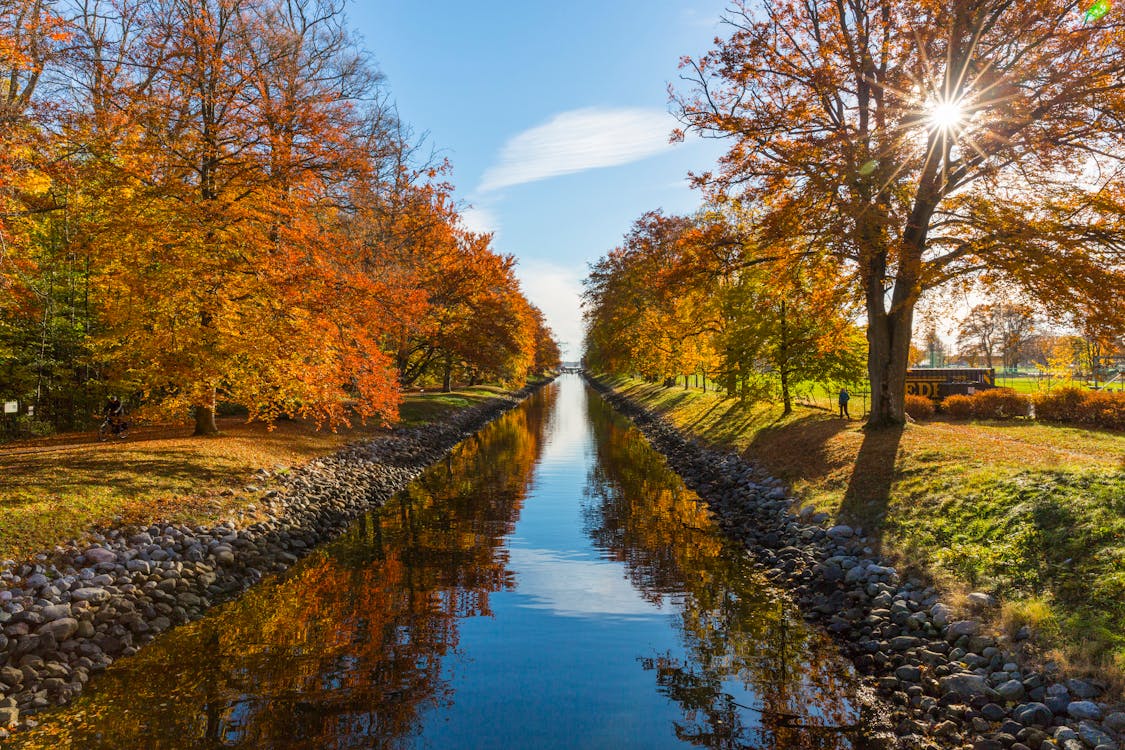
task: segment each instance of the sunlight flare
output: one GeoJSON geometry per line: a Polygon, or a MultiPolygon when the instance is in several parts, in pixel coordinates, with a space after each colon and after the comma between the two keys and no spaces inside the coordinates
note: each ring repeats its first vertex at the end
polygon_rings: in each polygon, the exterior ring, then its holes
{"type": "Polygon", "coordinates": [[[939,101],[930,108],[928,120],[932,128],[948,131],[957,127],[964,121],[964,112],[958,101],[939,101]]]}

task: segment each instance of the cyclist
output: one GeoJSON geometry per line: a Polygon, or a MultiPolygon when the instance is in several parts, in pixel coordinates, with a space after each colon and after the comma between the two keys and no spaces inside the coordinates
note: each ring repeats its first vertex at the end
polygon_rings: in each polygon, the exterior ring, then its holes
{"type": "Polygon", "coordinates": [[[103,410],[105,421],[114,435],[120,435],[126,428],[124,417],[124,410],[121,400],[114,394],[107,402],[103,410]]]}

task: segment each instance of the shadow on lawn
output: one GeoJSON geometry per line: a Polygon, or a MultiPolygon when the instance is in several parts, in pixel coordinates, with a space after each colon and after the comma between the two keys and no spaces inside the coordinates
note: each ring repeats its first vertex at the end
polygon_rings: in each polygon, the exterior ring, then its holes
{"type": "Polygon", "coordinates": [[[111,487],[126,496],[153,490],[177,491],[203,483],[231,481],[239,477],[245,470],[237,464],[219,460],[212,466],[202,465],[199,455],[191,451],[164,450],[158,455],[139,459],[118,453],[94,452],[68,456],[61,463],[57,458],[29,457],[0,462],[2,474],[21,490],[17,499],[0,490],[0,504],[13,507],[24,504],[23,498],[34,498],[37,494],[62,495],[89,487],[111,487]],[[68,471],[68,479],[60,479],[51,464],[60,463],[68,471]]]}
{"type": "Polygon", "coordinates": [[[878,544],[882,542],[882,532],[895,473],[896,459],[904,428],[899,426],[864,430],[863,438],[840,509],[839,518],[862,524],[868,537],[878,544]]]}
{"type": "Polygon", "coordinates": [[[811,415],[791,422],[761,429],[747,450],[747,455],[762,464],[768,473],[792,485],[799,482],[839,488],[842,498],[837,517],[843,523],[862,526],[870,539],[877,544],[881,541],[883,524],[890,496],[897,455],[903,432],[902,427],[873,430],[854,430],[856,423],[817,415],[811,415]]]}

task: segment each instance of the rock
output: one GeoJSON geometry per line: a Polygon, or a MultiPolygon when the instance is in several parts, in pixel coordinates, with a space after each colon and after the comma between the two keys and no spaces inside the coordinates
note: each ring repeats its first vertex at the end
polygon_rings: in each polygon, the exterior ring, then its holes
{"type": "Polygon", "coordinates": [[[43,635],[49,634],[53,636],[56,642],[60,643],[69,639],[78,631],[79,624],[77,620],[71,617],[64,617],[43,624],[38,630],[38,634],[43,635]]]}
{"type": "Polygon", "coordinates": [[[1006,712],[1002,707],[995,703],[988,703],[980,709],[981,713],[988,721],[995,722],[1002,721],[1006,716],[1006,712]]]}
{"type": "Polygon", "coordinates": [[[111,563],[115,561],[117,557],[115,553],[107,549],[99,547],[93,547],[86,550],[84,554],[87,560],[96,564],[105,563],[111,563]]]}
{"type": "Polygon", "coordinates": [[[854,536],[854,529],[850,526],[842,524],[829,528],[826,533],[834,540],[848,539],[854,536]]]}
{"type": "Polygon", "coordinates": [[[1102,712],[1099,706],[1094,702],[1087,700],[1069,702],[1066,708],[1066,712],[1070,717],[1081,720],[1090,720],[1097,721],[1102,718],[1102,712]]]}
{"type": "Polygon", "coordinates": [[[109,592],[102,588],[96,587],[83,587],[71,592],[71,598],[75,601],[85,601],[93,603],[101,603],[107,601],[110,597],[109,592]]]}
{"type": "Polygon", "coordinates": [[[19,720],[19,709],[15,707],[6,707],[4,708],[0,708],[0,726],[7,727],[11,727],[17,724],[19,720]]]}
{"type": "Polygon", "coordinates": [[[1102,694],[1102,689],[1084,680],[1078,679],[1068,679],[1064,683],[1069,693],[1077,698],[1086,700],[1096,698],[1102,694]]]}
{"type": "Polygon", "coordinates": [[[1106,716],[1102,725],[1111,731],[1119,733],[1125,733],[1125,712],[1113,712],[1106,716]]]}
{"type": "Polygon", "coordinates": [[[58,604],[46,606],[40,609],[40,614],[44,622],[48,622],[72,616],[71,604],[58,604]]]}
{"type": "Polygon", "coordinates": [[[992,596],[983,592],[974,592],[967,595],[966,599],[969,607],[975,610],[980,610],[992,608],[997,605],[996,599],[992,596]]]}
{"type": "Polygon", "coordinates": [[[945,627],[949,622],[952,611],[949,607],[940,603],[931,606],[930,613],[933,624],[938,627],[945,627]]]}
{"type": "Polygon", "coordinates": [[[1115,745],[1114,739],[1095,723],[1086,720],[1080,722],[1077,731],[1080,739],[1089,746],[1094,747],[1115,745]]]}
{"type": "Polygon", "coordinates": [[[31,589],[38,589],[47,586],[50,582],[48,578],[42,573],[34,573],[26,578],[24,582],[24,587],[31,589]]]}
{"type": "Polygon", "coordinates": [[[947,638],[951,640],[964,636],[975,636],[980,630],[980,622],[973,620],[963,620],[951,623],[947,629],[947,638]]]}
{"type": "Polygon", "coordinates": [[[1050,725],[1053,719],[1054,715],[1050,708],[1042,703],[1033,702],[1020,705],[1013,709],[1012,714],[1013,718],[1020,723],[1026,725],[1037,725],[1046,727],[1050,725]]]}
{"type": "Polygon", "coordinates": [[[1011,679],[996,687],[996,691],[1005,701],[1012,702],[1020,700],[1024,695],[1024,685],[1018,680],[1011,679]]]}
{"type": "Polygon", "coordinates": [[[972,674],[956,674],[940,678],[939,683],[942,693],[956,692],[963,696],[986,695],[993,692],[989,686],[985,677],[972,674]]]}
{"type": "Polygon", "coordinates": [[[0,667],[0,682],[10,687],[15,687],[21,684],[24,679],[24,674],[22,670],[9,666],[0,667]]]}
{"type": "Polygon", "coordinates": [[[899,681],[904,682],[917,683],[921,682],[922,676],[921,668],[908,665],[904,665],[895,670],[895,676],[899,681]]]}

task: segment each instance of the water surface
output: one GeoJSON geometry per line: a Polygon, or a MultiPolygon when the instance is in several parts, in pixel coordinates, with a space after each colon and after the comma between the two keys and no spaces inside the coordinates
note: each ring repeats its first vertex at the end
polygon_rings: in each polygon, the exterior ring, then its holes
{"type": "Polygon", "coordinates": [[[176,629],[96,677],[75,706],[42,716],[43,726],[22,738],[27,747],[182,748],[848,748],[852,734],[838,730],[856,723],[851,674],[734,547],[719,536],[706,510],[639,435],[578,378],[568,374],[486,428],[378,511],[360,518],[344,536],[196,623],[176,629]]]}

